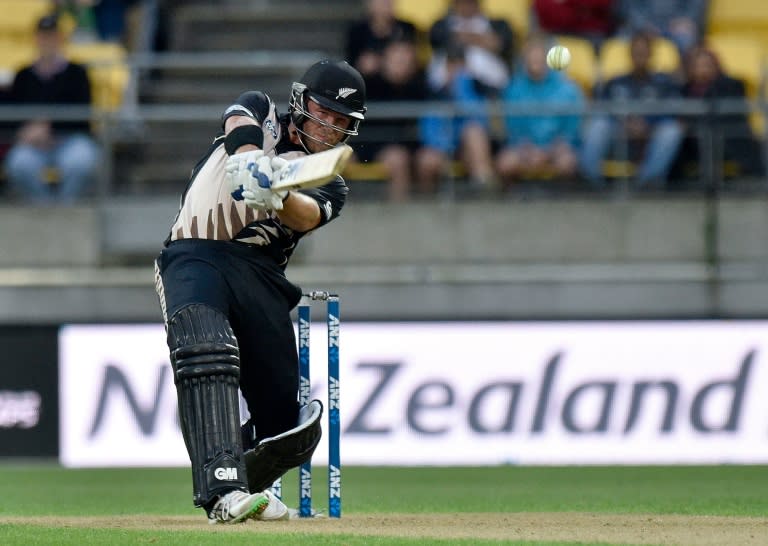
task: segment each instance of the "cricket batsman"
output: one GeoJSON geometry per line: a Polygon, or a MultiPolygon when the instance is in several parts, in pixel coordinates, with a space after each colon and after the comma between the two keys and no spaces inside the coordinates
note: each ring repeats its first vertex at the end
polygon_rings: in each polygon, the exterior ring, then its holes
{"type": "Polygon", "coordinates": [[[235,523],[250,520],[287,520],[290,511],[268,489],[274,480],[312,457],[321,435],[322,404],[316,400],[301,408],[298,403],[298,360],[291,312],[301,298],[302,290],[287,280],[284,271],[300,239],[338,217],[349,189],[339,175],[321,187],[275,192],[270,186],[291,159],[328,150],[356,135],[367,108],[364,78],[345,61],[322,60],[310,67],[299,81],[292,83],[287,114],[279,114],[272,99],[262,91],[246,91],[222,114],[222,129],[194,169],[182,197],[180,209],[155,263],[156,287],[163,316],[177,393],[180,424],[191,463],[194,506],[205,509],[210,523],[235,523]],[[238,388],[247,404],[251,419],[241,426],[238,388]]]}

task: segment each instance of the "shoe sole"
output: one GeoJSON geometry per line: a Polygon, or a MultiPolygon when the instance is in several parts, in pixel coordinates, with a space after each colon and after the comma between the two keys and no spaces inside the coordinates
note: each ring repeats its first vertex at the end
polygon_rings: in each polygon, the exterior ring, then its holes
{"type": "Polygon", "coordinates": [[[269,503],[269,499],[266,497],[261,497],[261,498],[254,500],[251,506],[244,513],[228,522],[226,523],[239,523],[249,518],[257,517],[262,512],[268,507],[269,503]]]}
{"type": "Polygon", "coordinates": [[[262,512],[257,513],[253,516],[255,520],[262,521],[284,521],[290,519],[290,509],[286,508],[284,513],[279,516],[275,517],[275,516],[264,518],[264,512],[266,512],[269,506],[266,506],[262,512]]]}
{"type": "Polygon", "coordinates": [[[214,519],[209,519],[209,524],[216,525],[227,525],[240,523],[249,518],[254,518],[258,516],[258,514],[266,509],[269,503],[269,499],[266,496],[253,500],[251,506],[240,515],[225,521],[214,519]]]}

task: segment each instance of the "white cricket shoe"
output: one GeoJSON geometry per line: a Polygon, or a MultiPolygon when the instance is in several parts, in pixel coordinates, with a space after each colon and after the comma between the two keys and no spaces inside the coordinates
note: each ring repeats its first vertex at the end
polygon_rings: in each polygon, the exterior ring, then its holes
{"type": "Polygon", "coordinates": [[[287,520],[290,518],[289,510],[284,503],[269,490],[266,490],[258,494],[265,496],[268,500],[268,504],[264,508],[257,511],[252,515],[253,519],[264,521],[287,520]]]}
{"type": "Polygon", "coordinates": [[[241,522],[250,517],[256,517],[256,513],[261,513],[267,511],[270,507],[271,502],[267,495],[263,493],[250,494],[239,490],[233,490],[220,497],[208,513],[208,520],[210,524],[232,524],[241,522]]]}

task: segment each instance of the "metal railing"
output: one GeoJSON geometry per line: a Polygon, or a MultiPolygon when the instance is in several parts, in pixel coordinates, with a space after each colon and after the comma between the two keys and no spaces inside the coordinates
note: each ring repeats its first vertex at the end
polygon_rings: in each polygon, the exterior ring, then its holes
{"type": "MultiPolygon", "coordinates": [[[[729,117],[759,115],[758,120],[767,128],[768,108],[765,101],[753,101],[733,99],[710,100],[690,99],[674,99],[650,101],[589,101],[580,106],[564,105],[549,105],[535,102],[517,103],[491,102],[480,107],[468,108],[445,102],[371,102],[365,119],[373,125],[376,121],[409,120],[414,121],[428,112],[432,115],[450,117],[471,114],[482,114],[499,122],[505,115],[518,116],[579,116],[586,120],[592,116],[606,114],[620,118],[635,115],[674,115],[694,128],[700,144],[700,158],[701,188],[710,190],[723,188],[723,141],[729,137],[729,127],[721,122],[729,117]]],[[[87,107],[51,105],[18,106],[0,105],[0,126],[7,126],[27,120],[43,117],[58,121],[89,121],[106,152],[102,170],[98,194],[104,196],[113,189],[114,177],[113,163],[115,146],[129,135],[135,135],[138,128],[151,123],[203,122],[207,123],[218,120],[226,104],[174,104],[146,105],[130,100],[118,111],[103,111],[87,107]]],[[[360,135],[352,142],[363,143],[369,141],[363,124],[360,135]]],[[[764,157],[766,140],[764,134],[756,134],[764,157]]],[[[278,104],[284,112],[287,104],[278,104]]],[[[492,123],[492,127],[501,127],[501,123],[492,123]]],[[[6,140],[12,135],[7,130],[6,140]]]]}

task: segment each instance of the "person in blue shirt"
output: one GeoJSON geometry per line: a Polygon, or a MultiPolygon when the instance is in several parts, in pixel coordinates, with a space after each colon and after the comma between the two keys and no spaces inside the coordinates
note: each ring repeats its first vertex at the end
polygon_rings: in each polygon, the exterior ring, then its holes
{"type": "Polygon", "coordinates": [[[448,50],[447,82],[441,89],[433,90],[428,98],[434,102],[441,102],[446,106],[446,110],[428,110],[419,120],[419,131],[422,148],[416,158],[416,180],[421,193],[432,193],[448,170],[449,162],[454,159],[460,161],[467,174],[471,188],[482,192],[495,190],[497,185],[493,168],[490,123],[488,112],[488,99],[482,95],[466,66],[463,47],[455,47],[448,50]]]}
{"type": "MultiPolygon", "coordinates": [[[[648,115],[629,114],[620,118],[612,115],[598,114],[589,121],[584,132],[580,162],[581,171],[585,178],[596,187],[603,186],[602,163],[610,153],[614,142],[627,145],[624,159],[637,160],[639,164],[635,178],[636,188],[657,188],[665,186],[672,166],[676,158],[682,142],[684,130],[679,119],[660,105],[660,112],[648,115]]],[[[681,98],[681,87],[670,74],[652,71],[650,64],[652,38],[648,34],[640,33],[633,36],[630,45],[632,68],[629,73],[610,79],[603,85],[598,85],[592,98],[602,101],[611,101],[614,105],[623,103],[641,105],[665,100],[681,98]]]]}
{"type": "Polygon", "coordinates": [[[581,119],[580,111],[583,107],[584,98],[580,88],[563,73],[550,70],[546,64],[547,42],[543,37],[534,36],[527,41],[522,52],[522,63],[501,96],[508,109],[505,116],[506,138],[503,148],[496,155],[496,168],[500,178],[507,185],[515,180],[526,176],[547,173],[558,178],[569,178],[576,174],[578,165],[577,154],[581,119]],[[533,115],[520,113],[520,109],[542,111],[533,115]]]}

